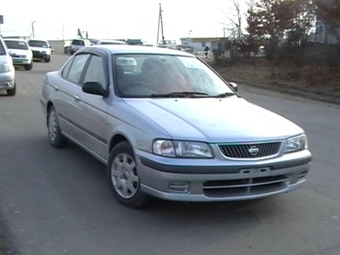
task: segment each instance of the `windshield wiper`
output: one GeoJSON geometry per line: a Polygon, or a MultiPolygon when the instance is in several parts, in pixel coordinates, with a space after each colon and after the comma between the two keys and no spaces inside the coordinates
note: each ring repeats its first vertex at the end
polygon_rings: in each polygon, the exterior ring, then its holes
{"type": "Polygon", "coordinates": [[[221,98],[226,97],[227,97],[235,95],[234,93],[230,92],[226,92],[224,93],[218,94],[211,97],[221,98]]]}
{"type": "Polygon", "coordinates": [[[184,97],[204,97],[209,96],[209,94],[202,92],[196,92],[189,91],[185,92],[174,92],[162,94],[153,94],[149,96],[151,97],[184,97]]]}

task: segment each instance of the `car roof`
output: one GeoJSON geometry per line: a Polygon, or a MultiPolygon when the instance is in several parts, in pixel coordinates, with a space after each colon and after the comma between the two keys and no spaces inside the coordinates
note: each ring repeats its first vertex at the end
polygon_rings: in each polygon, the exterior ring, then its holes
{"type": "Polygon", "coordinates": [[[79,53],[82,52],[86,51],[99,50],[106,51],[107,53],[116,54],[155,54],[184,56],[193,57],[195,56],[189,53],[177,50],[164,48],[154,47],[140,46],[126,45],[122,44],[120,45],[97,45],[89,47],[86,47],[79,51],[79,53]]]}
{"type": "Polygon", "coordinates": [[[48,42],[48,40],[42,39],[30,38],[32,39],[27,40],[30,41],[41,41],[48,42]]]}
{"type": "Polygon", "coordinates": [[[26,42],[27,44],[27,40],[23,39],[13,38],[5,38],[2,40],[7,41],[15,41],[26,42]]]}

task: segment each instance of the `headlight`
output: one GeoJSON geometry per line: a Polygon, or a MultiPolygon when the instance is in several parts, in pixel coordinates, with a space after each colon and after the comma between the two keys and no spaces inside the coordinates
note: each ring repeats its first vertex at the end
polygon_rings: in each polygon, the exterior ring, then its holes
{"type": "Polygon", "coordinates": [[[192,158],[213,158],[213,154],[211,149],[209,145],[205,143],[197,142],[182,141],[160,140],[155,140],[153,144],[153,153],[163,156],[168,157],[192,158]]]}
{"type": "Polygon", "coordinates": [[[11,64],[5,63],[3,64],[1,64],[0,67],[0,72],[4,73],[12,71],[13,66],[11,64]]]}
{"type": "Polygon", "coordinates": [[[294,152],[302,150],[307,149],[308,145],[307,144],[307,138],[305,134],[298,136],[287,139],[285,145],[285,152],[287,153],[294,152]]]}

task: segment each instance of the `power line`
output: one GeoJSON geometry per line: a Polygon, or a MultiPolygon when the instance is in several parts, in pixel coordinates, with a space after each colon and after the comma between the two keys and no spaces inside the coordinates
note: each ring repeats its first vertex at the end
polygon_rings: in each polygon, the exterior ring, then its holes
{"type": "Polygon", "coordinates": [[[179,34],[165,23],[163,24],[168,28],[174,33],[178,36],[181,37],[181,35],[179,34]]]}

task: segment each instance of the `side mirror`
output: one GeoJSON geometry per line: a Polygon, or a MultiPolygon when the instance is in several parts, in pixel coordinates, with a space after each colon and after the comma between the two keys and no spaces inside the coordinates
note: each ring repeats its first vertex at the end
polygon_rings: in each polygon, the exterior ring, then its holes
{"type": "Polygon", "coordinates": [[[108,91],[104,89],[103,88],[101,84],[97,82],[86,82],[82,87],[82,91],[89,94],[98,95],[105,97],[109,96],[108,95],[108,91]]]}
{"type": "Polygon", "coordinates": [[[235,92],[239,91],[238,90],[238,85],[237,84],[233,82],[229,82],[230,86],[231,85],[235,92]]]}

